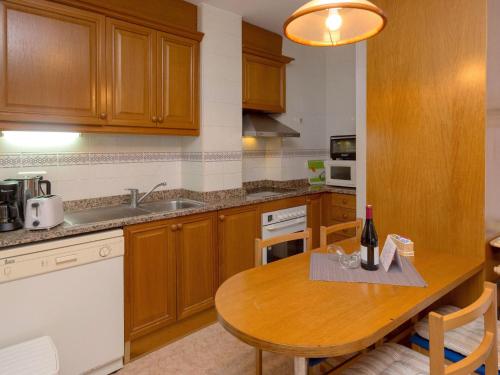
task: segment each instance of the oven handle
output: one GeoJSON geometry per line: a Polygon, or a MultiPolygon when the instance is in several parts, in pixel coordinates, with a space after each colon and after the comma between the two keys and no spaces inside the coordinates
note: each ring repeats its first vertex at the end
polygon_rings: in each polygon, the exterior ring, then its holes
{"type": "Polygon", "coordinates": [[[265,230],[272,231],[273,231],[297,225],[305,222],[305,218],[298,220],[297,219],[281,225],[277,225],[277,224],[270,226],[265,227],[265,230]]]}

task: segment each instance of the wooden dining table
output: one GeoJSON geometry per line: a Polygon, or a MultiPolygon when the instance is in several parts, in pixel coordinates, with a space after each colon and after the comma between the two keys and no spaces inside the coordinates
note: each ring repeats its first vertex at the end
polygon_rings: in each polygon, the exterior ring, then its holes
{"type": "Polygon", "coordinates": [[[215,302],[220,324],[229,332],[244,342],[258,349],[293,356],[295,374],[307,374],[307,359],[339,356],[357,352],[375,343],[471,277],[483,269],[483,260],[444,253],[426,253],[422,251],[416,253],[413,263],[427,283],[427,288],[361,283],[346,283],[309,280],[309,274],[311,251],[239,273],[224,282],[217,291],[215,302]]]}

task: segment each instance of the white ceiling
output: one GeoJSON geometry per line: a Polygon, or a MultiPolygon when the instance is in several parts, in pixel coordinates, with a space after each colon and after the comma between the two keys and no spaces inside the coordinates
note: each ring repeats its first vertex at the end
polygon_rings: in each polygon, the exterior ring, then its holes
{"type": "Polygon", "coordinates": [[[242,16],[244,20],[256,25],[275,32],[282,34],[282,27],[285,20],[298,8],[309,0],[188,0],[194,4],[207,3],[216,7],[227,10],[242,16]]]}

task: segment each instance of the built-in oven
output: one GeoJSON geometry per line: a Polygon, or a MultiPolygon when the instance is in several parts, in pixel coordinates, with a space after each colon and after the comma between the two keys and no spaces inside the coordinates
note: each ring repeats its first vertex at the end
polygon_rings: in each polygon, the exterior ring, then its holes
{"type": "MultiPolygon", "coordinates": [[[[293,233],[303,231],[307,228],[307,207],[305,205],[269,212],[262,214],[262,239],[268,239],[274,237],[293,233]]],[[[304,252],[306,248],[305,240],[301,239],[279,244],[262,249],[262,260],[263,264],[269,263],[304,252]]]]}

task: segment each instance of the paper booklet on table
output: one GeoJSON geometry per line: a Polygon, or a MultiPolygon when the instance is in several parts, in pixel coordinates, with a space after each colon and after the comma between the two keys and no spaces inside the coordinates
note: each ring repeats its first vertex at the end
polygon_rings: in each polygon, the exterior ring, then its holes
{"type": "Polygon", "coordinates": [[[397,246],[389,235],[388,235],[385,242],[382,252],[380,256],[380,262],[387,273],[392,265],[396,267],[402,272],[402,261],[400,256],[397,250],[397,246]]]}

